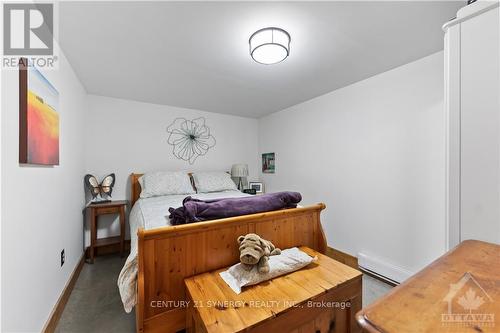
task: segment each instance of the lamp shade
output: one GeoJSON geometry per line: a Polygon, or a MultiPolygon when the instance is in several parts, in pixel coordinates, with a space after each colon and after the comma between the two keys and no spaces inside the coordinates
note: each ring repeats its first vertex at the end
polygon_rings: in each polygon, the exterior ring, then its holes
{"type": "Polygon", "coordinates": [[[233,164],[231,170],[231,176],[234,177],[247,177],[248,175],[248,165],[246,164],[233,164]]]}

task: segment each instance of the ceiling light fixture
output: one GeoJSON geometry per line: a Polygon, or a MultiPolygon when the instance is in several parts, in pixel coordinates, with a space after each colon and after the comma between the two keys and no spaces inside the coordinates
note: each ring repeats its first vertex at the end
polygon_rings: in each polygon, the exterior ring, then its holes
{"type": "Polygon", "coordinates": [[[257,62],[261,64],[266,64],[266,65],[278,63],[282,61],[289,56],[290,50],[290,43],[291,39],[288,32],[280,28],[272,27],[264,28],[257,31],[251,35],[249,40],[250,52],[251,57],[257,62]]]}

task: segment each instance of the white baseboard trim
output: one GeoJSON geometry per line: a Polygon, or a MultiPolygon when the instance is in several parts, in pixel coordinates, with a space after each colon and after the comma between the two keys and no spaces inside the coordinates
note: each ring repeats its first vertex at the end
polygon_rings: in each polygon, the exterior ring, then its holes
{"type": "Polygon", "coordinates": [[[404,281],[414,274],[414,273],[404,268],[399,267],[384,260],[373,256],[362,253],[358,253],[358,264],[360,268],[366,270],[375,274],[381,277],[393,282],[400,283],[404,281]]]}

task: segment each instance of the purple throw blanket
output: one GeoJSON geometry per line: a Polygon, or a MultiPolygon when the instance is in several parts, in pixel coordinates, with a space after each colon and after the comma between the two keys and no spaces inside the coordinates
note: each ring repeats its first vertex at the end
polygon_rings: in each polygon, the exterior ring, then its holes
{"type": "Polygon", "coordinates": [[[170,217],[172,225],[177,225],[195,222],[231,217],[250,214],[289,208],[295,208],[302,198],[300,193],[296,192],[278,192],[258,196],[254,196],[234,198],[227,198],[208,200],[203,200],[195,199],[189,196],[183,200],[183,206],[175,209],[169,207],[170,217]]]}

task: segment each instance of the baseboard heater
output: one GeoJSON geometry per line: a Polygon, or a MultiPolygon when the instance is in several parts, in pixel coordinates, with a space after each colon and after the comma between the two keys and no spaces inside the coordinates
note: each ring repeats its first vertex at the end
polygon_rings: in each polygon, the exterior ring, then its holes
{"type": "Polygon", "coordinates": [[[393,285],[397,285],[404,281],[408,278],[414,274],[405,268],[399,267],[393,264],[387,262],[386,260],[362,253],[358,253],[358,263],[360,270],[365,271],[368,275],[372,275],[393,285]]]}

